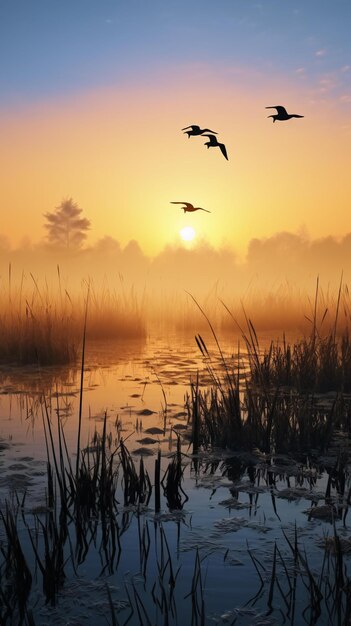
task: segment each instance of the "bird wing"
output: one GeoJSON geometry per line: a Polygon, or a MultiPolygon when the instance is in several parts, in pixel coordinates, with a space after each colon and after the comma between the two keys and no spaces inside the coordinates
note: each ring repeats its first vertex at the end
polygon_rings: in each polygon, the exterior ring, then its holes
{"type": "Polygon", "coordinates": [[[277,110],[277,114],[287,114],[286,108],[280,105],[276,105],[278,106],[274,106],[264,107],[267,109],[271,108],[275,108],[277,110]]]}
{"type": "Polygon", "coordinates": [[[213,131],[209,129],[203,129],[202,132],[202,134],[207,133],[214,133],[215,135],[218,134],[216,131],[213,131]]]}
{"type": "Polygon", "coordinates": [[[203,211],[211,213],[212,212],[208,210],[203,208],[198,207],[198,209],[203,210],[203,211]]]}
{"type": "Polygon", "coordinates": [[[228,160],[227,152],[226,149],[225,145],[223,143],[219,143],[218,146],[219,146],[222,153],[224,157],[228,160]]]}
{"type": "Polygon", "coordinates": [[[212,134],[205,134],[201,136],[208,137],[210,140],[211,144],[216,145],[217,145],[218,142],[216,136],[212,134]]]}
{"type": "Polygon", "coordinates": [[[180,129],[183,130],[183,131],[189,129],[196,130],[200,130],[200,127],[197,125],[190,125],[190,126],[180,129]]]}
{"type": "Polygon", "coordinates": [[[178,201],[171,201],[171,203],[176,204],[182,204],[186,206],[186,208],[193,208],[193,205],[191,203],[178,201]]]}

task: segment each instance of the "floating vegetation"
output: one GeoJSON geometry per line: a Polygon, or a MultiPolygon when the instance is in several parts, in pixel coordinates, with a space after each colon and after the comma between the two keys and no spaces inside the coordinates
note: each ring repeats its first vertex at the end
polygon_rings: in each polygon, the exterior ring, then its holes
{"type": "Polygon", "coordinates": [[[137,443],[140,443],[144,445],[151,445],[159,443],[157,442],[159,441],[150,437],[145,437],[137,441],[137,443]]]}
{"type": "Polygon", "coordinates": [[[152,427],[145,429],[144,432],[149,434],[153,434],[164,435],[164,430],[157,427],[152,427]]]}
{"type": "MultiPolygon", "coordinates": [[[[155,411],[146,408],[137,412],[138,415],[147,416],[149,416],[155,413],[155,411]]],[[[149,430],[148,432],[150,432],[149,430]]]]}
{"type": "Polygon", "coordinates": [[[152,456],[155,454],[154,450],[150,450],[149,448],[141,447],[140,448],[134,449],[132,452],[133,455],[142,456],[152,456]]]}
{"type": "Polygon", "coordinates": [[[237,510],[250,508],[252,505],[249,503],[243,503],[237,500],[237,498],[231,497],[233,498],[228,498],[219,502],[219,505],[223,506],[228,509],[233,509],[237,510]]]}

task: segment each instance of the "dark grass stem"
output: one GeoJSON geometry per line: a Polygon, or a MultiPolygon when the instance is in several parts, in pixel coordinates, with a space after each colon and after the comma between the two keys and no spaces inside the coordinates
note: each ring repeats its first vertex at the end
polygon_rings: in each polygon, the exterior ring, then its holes
{"type": "Polygon", "coordinates": [[[79,466],[80,458],[80,440],[81,434],[82,412],[83,396],[84,374],[85,354],[86,336],[87,322],[88,308],[90,288],[90,283],[89,281],[85,307],[84,325],[83,334],[82,357],[81,363],[80,384],[79,410],[78,423],[77,446],[76,471],[76,479],[78,479],[79,466]]]}

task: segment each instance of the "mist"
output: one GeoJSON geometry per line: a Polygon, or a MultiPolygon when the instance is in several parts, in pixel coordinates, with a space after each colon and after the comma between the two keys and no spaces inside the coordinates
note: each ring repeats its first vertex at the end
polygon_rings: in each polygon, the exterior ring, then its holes
{"type": "Polygon", "coordinates": [[[12,248],[8,239],[0,234],[0,284],[2,301],[8,297],[10,279],[12,292],[21,289],[26,294],[43,289],[53,301],[62,290],[72,298],[84,299],[89,283],[96,305],[102,309],[107,302],[123,302],[125,307],[132,306],[147,323],[157,323],[161,328],[170,325],[180,328],[200,328],[206,321],[196,302],[211,319],[224,329],[233,322],[222,304],[224,302],[236,318],[243,319],[243,308],[259,330],[306,328],[306,319],[312,315],[317,281],[319,281],[319,304],[321,315],[328,308],[332,321],[337,300],[341,276],[343,287],[343,316],[348,319],[347,286],[351,273],[351,232],[341,238],[329,237],[321,239],[312,239],[305,233],[278,232],[267,238],[254,238],[249,242],[244,260],[230,247],[213,248],[205,240],[191,248],[180,245],[169,246],[154,257],[146,256],[137,241],[131,241],[124,247],[114,238],[106,236],[92,245],[76,250],[65,250],[42,242],[34,244],[27,238],[16,248],[12,248]]]}

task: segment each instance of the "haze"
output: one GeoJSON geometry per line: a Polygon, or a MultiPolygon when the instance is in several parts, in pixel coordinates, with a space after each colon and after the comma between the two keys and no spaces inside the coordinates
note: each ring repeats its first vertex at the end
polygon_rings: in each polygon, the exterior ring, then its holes
{"type": "Polygon", "coordinates": [[[171,289],[176,293],[189,291],[201,297],[219,287],[230,297],[243,297],[248,290],[271,291],[289,285],[290,292],[313,289],[318,274],[327,289],[337,289],[342,270],[345,282],[350,276],[351,108],[351,45],[349,35],[351,8],[347,0],[279,3],[275,0],[203,2],[92,2],[6,2],[0,8],[0,49],[3,65],[0,75],[0,136],[1,275],[6,280],[9,262],[16,273],[52,276],[58,263],[72,284],[89,275],[101,286],[104,279],[113,289],[118,276],[159,299],[171,289]],[[48,249],[43,215],[56,207],[66,197],[72,197],[92,224],[85,243],[74,255],[48,249]],[[218,150],[206,150],[203,138],[188,138],[180,130],[191,123],[214,129],[227,148],[229,161],[225,161],[218,150]],[[281,104],[305,117],[273,125],[266,106],[281,104]],[[212,212],[185,214],[170,201],[189,201],[212,212]],[[179,230],[191,226],[197,234],[192,243],[180,240],[179,230]]]}

